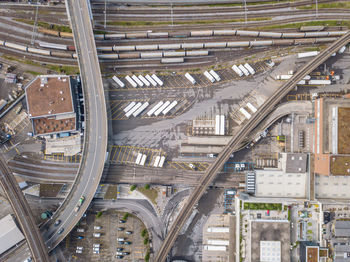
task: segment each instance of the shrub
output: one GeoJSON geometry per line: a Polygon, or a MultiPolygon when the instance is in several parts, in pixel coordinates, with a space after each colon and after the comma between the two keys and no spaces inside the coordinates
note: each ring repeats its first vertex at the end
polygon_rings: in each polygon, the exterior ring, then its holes
{"type": "Polygon", "coordinates": [[[147,184],[143,187],[147,190],[150,189],[150,185],[148,184],[147,184]]]}
{"type": "Polygon", "coordinates": [[[150,253],[148,250],[145,256],[145,261],[148,262],[150,258],[150,253]]]}
{"type": "Polygon", "coordinates": [[[143,242],[145,246],[146,245],[149,243],[149,239],[147,238],[145,238],[143,242]]]}
{"type": "Polygon", "coordinates": [[[145,229],[144,228],[141,232],[141,236],[144,237],[147,235],[147,230],[145,229]]]}
{"type": "Polygon", "coordinates": [[[102,216],[103,212],[101,211],[100,211],[96,214],[96,218],[98,218],[102,216]]]}
{"type": "Polygon", "coordinates": [[[126,220],[128,219],[129,215],[129,213],[125,213],[123,217],[123,220],[127,221],[126,220]]]}
{"type": "Polygon", "coordinates": [[[137,187],[136,185],[132,185],[130,188],[130,191],[134,191],[137,187]]]}

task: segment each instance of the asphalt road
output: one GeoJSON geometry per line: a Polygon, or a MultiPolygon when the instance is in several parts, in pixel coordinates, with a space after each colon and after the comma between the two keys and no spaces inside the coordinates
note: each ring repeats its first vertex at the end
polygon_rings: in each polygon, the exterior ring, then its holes
{"type": "Polygon", "coordinates": [[[164,226],[163,222],[159,219],[154,209],[147,200],[138,200],[118,199],[117,201],[109,200],[95,199],[92,204],[92,208],[95,210],[102,210],[113,209],[124,210],[134,214],[140,218],[150,232],[151,232],[153,244],[153,249],[157,252],[159,249],[164,238],[163,230],[164,226]]]}
{"type": "Polygon", "coordinates": [[[62,205],[55,214],[53,219],[49,223],[42,227],[47,246],[51,250],[60,243],[69,232],[78,222],[88,207],[94,195],[99,183],[104,167],[105,158],[107,147],[107,124],[105,99],[102,80],[96,50],[92,27],[88,12],[87,1],[83,0],[77,0],[75,1],[66,1],[68,14],[69,14],[75,39],[75,43],[78,55],[82,84],[84,90],[85,104],[87,114],[86,118],[85,145],[82,162],[80,168],[75,184],[70,193],[62,205]],[[81,196],[85,196],[85,200],[78,212],[73,211],[81,196]],[[59,218],[61,221],[60,225],[56,227],[52,224],[59,218]],[[59,234],[58,231],[63,229],[63,233],[59,234]]]}

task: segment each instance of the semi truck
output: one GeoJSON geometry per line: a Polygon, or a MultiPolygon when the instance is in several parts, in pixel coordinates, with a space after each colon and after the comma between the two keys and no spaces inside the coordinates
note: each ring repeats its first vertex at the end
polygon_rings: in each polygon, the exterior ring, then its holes
{"type": "Polygon", "coordinates": [[[83,203],[85,199],[85,197],[83,196],[79,199],[78,203],[75,208],[75,212],[78,212],[83,203]]]}

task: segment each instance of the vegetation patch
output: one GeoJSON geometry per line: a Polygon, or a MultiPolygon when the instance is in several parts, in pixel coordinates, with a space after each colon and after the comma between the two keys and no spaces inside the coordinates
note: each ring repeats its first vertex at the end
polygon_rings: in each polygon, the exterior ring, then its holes
{"type": "MultiPolygon", "coordinates": [[[[53,30],[61,32],[65,32],[72,33],[72,31],[70,27],[65,25],[54,24],[50,24],[42,21],[37,21],[37,26],[47,29],[53,30]]],[[[34,25],[35,21],[27,19],[16,19],[14,20],[20,22],[25,23],[30,25],[34,25]]]]}
{"type": "Polygon", "coordinates": [[[280,203],[253,203],[245,202],[244,205],[244,209],[249,210],[247,209],[254,210],[282,210],[282,204],[280,203]]]}
{"type": "MultiPolygon", "coordinates": [[[[349,9],[350,7],[350,2],[333,2],[329,3],[319,3],[318,5],[318,9],[327,9],[334,8],[345,9],[349,9]]],[[[312,5],[298,7],[298,9],[308,10],[311,9],[316,9],[316,4],[312,4],[312,5]]]]}
{"type": "Polygon", "coordinates": [[[283,24],[267,26],[257,28],[257,30],[266,29],[275,29],[294,28],[299,28],[303,26],[343,26],[350,27],[350,21],[346,20],[326,20],[322,21],[311,21],[295,23],[283,24]]]}
{"type": "Polygon", "coordinates": [[[145,195],[153,204],[156,204],[156,199],[158,195],[158,191],[156,189],[152,188],[149,189],[141,188],[136,189],[141,193],[145,195]]]}
{"type": "MultiPolygon", "coordinates": [[[[108,24],[106,25],[119,26],[127,26],[125,27],[132,26],[151,26],[168,25],[172,24],[171,21],[111,21],[106,23],[108,24]]],[[[180,25],[199,24],[209,24],[222,23],[243,22],[246,20],[244,19],[228,19],[226,20],[204,20],[184,21],[174,21],[173,24],[176,25],[180,25]]],[[[261,17],[259,18],[255,18],[247,19],[247,21],[262,21],[271,20],[271,18],[269,17],[261,17]]]]}

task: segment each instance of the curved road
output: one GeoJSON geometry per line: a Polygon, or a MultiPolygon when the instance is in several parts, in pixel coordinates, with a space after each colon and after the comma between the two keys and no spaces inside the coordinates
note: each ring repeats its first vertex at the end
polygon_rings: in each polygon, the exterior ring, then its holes
{"type": "Polygon", "coordinates": [[[119,199],[116,201],[111,200],[107,200],[95,199],[92,203],[92,208],[98,210],[105,209],[103,210],[111,209],[115,209],[124,210],[134,214],[140,218],[146,226],[152,233],[153,245],[154,250],[158,251],[164,238],[163,230],[164,226],[162,221],[158,217],[154,209],[147,200],[137,200],[119,199]]]}
{"type": "Polygon", "coordinates": [[[51,250],[58,245],[78,222],[88,207],[95,193],[101,178],[104,167],[105,159],[107,148],[107,116],[104,91],[92,28],[91,22],[89,18],[88,9],[86,0],[76,0],[74,1],[66,1],[68,15],[71,20],[71,24],[74,36],[81,76],[82,85],[84,90],[86,114],[87,114],[83,157],[77,177],[73,187],[70,193],[62,205],[55,213],[53,219],[42,227],[47,246],[51,250]],[[85,200],[77,213],[74,210],[81,196],[85,196],[85,200]],[[53,224],[58,219],[62,221],[57,228],[53,224]],[[64,230],[61,234],[57,232],[64,230]]]}
{"type": "Polygon", "coordinates": [[[215,178],[218,172],[220,171],[234,149],[238,147],[241,143],[258,124],[265,118],[267,114],[271,112],[278,102],[291,91],[300,80],[306,75],[310,73],[330,57],[333,53],[337,51],[343,46],[350,42],[350,31],[329,46],[317,56],[310,61],[300,69],[298,71],[292,78],[282,85],[280,89],[262,105],[257,113],[252,116],[241,129],[232,139],[215,161],[208,169],[205,174],[198,182],[198,184],[194,190],[169,231],[163,244],[155,259],[156,262],[164,262],[170,251],[182,228],[192,212],[195,205],[206,191],[208,186],[215,178]]]}

